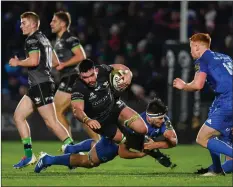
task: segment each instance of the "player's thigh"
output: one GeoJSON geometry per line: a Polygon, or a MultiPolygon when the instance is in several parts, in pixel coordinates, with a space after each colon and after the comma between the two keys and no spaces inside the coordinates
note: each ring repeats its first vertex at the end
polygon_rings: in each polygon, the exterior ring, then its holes
{"type": "Polygon", "coordinates": [[[34,101],[35,104],[39,113],[43,119],[47,122],[52,122],[56,121],[55,105],[54,104],[53,99],[54,101],[55,88],[55,84],[50,82],[46,82],[38,85],[37,86],[35,90],[38,89],[38,91],[37,92],[34,92],[30,95],[33,95],[34,101]]]}
{"type": "Polygon", "coordinates": [[[50,103],[45,105],[44,105],[37,108],[38,111],[42,118],[45,120],[45,121],[47,125],[47,121],[50,124],[55,123],[57,119],[56,116],[55,107],[54,103],[50,103]]]}
{"type": "Polygon", "coordinates": [[[140,134],[141,133],[146,134],[147,132],[147,127],[145,123],[139,114],[135,111],[129,107],[125,107],[121,112],[118,119],[120,121],[121,125],[125,125],[130,127],[131,128],[135,130],[138,130],[140,134]]]}
{"type": "Polygon", "coordinates": [[[14,114],[14,118],[16,119],[20,118],[21,119],[26,119],[34,110],[34,105],[31,99],[26,95],[25,94],[18,104],[15,110],[14,114]]]}
{"type": "Polygon", "coordinates": [[[220,132],[213,128],[208,126],[205,124],[204,123],[198,133],[197,137],[197,141],[203,140],[207,140],[212,137],[215,136],[219,136],[220,134],[220,132]]]}
{"type": "Polygon", "coordinates": [[[62,111],[62,112],[68,109],[71,103],[71,94],[69,93],[58,90],[57,91],[55,95],[54,100],[54,101],[57,112],[62,111]]]}
{"type": "Polygon", "coordinates": [[[89,157],[90,161],[96,165],[100,164],[101,163],[105,163],[112,160],[113,159],[118,155],[118,146],[112,140],[108,138],[102,137],[91,150],[88,154],[89,154],[89,157]]]}

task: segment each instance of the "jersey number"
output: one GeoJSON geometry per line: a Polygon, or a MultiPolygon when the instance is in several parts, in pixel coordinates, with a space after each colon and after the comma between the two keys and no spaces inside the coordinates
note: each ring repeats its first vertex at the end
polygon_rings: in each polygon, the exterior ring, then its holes
{"type": "Polygon", "coordinates": [[[47,65],[50,67],[52,67],[52,50],[50,46],[46,46],[45,49],[46,49],[46,53],[47,59],[46,58],[47,62],[47,65]]]}
{"type": "Polygon", "coordinates": [[[230,75],[233,75],[233,67],[232,62],[226,62],[228,63],[223,63],[223,66],[226,68],[230,75]]]}

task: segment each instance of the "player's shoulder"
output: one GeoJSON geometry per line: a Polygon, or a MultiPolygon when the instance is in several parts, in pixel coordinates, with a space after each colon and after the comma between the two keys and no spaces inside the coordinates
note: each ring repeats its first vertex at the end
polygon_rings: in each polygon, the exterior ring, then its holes
{"type": "Polygon", "coordinates": [[[25,41],[27,45],[28,44],[29,45],[39,42],[39,40],[37,34],[38,32],[35,33],[27,37],[25,41]]]}
{"type": "Polygon", "coordinates": [[[78,77],[77,77],[74,84],[73,85],[72,91],[73,90],[74,91],[85,92],[86,89],[87,91],[87,85],[78,77]]]}
{"type": "Polygon", "coordinates": [[[100,64],[102,65],[98,65],[95,67],[99,69],[99,71],[106,72],[104,71],[111,72],[113,69],[113,67],[109,65],[105,64],[100,64]]]}
{"type": "Polygon", "coordinates": [[[69,32],[65,32],[63,37],[67,43],[71,43],[75,41],[79,41],[78,37],[77,37],[69,32]]]}

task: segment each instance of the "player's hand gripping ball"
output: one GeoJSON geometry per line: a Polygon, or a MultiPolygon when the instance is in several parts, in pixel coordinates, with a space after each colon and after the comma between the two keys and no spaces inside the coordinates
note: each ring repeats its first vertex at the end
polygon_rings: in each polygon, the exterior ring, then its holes
{"type": "Polygon", "coordinates": [[[123,82],[123,78],[122,80],[121,76],[124,75],[124,71],[122,70],[113,70],[110,74],[110,83],[112,87],[115,91],[120,92],[124,91],[126,88],[120,88],[118,85],[123,82]]]}

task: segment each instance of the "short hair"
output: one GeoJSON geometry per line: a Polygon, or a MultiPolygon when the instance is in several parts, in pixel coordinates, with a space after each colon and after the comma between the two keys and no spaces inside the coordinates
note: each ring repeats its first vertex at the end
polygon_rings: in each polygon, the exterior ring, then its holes
{"type": "Polygon", "coordinates": [[[87,72],[89,70],[93,68],[94,68],[94,62],[93,61],[89,59],[86,59],[82,61],[78,64],[77,68],[78,74],[87,72]]]}
{"type": "Polygon", "coordinates": [[[209,48],[210,48],[211,42],[211,38],[209,34],[207,33],[197,33],[193,35],[191,36],[193,37],[189,38],[190,42],[192,41],[193,42],[202,42],[209,48]]]}
{"type": "Polygon", "coordinates": [[[71,17],[69,13],[68,12],[60,11],[58,13],[57,11],[54,15],[60,19],[60,20],[64,21],[68,30],[69,30],[69,29],[71,22],[71,17]]]}
{"type": "Polygon", "coordinates": [[[40,25],[40,19],[38,15],[34,12],[27,11],[29,12],[23,12],[25,13],[21,14],[21,17],[20,15],[21,19],[25,18],[33,20],[36,24],[38,29],[40,25]]]}
{"type": "Polygon", "coordinates": [[[168,112],[168,107],[164,104],[160,98],[157,97],[155,98],[148,104],[146,112],[150,113],[155,114],[161,113],[164,114],[168,112]]]}

